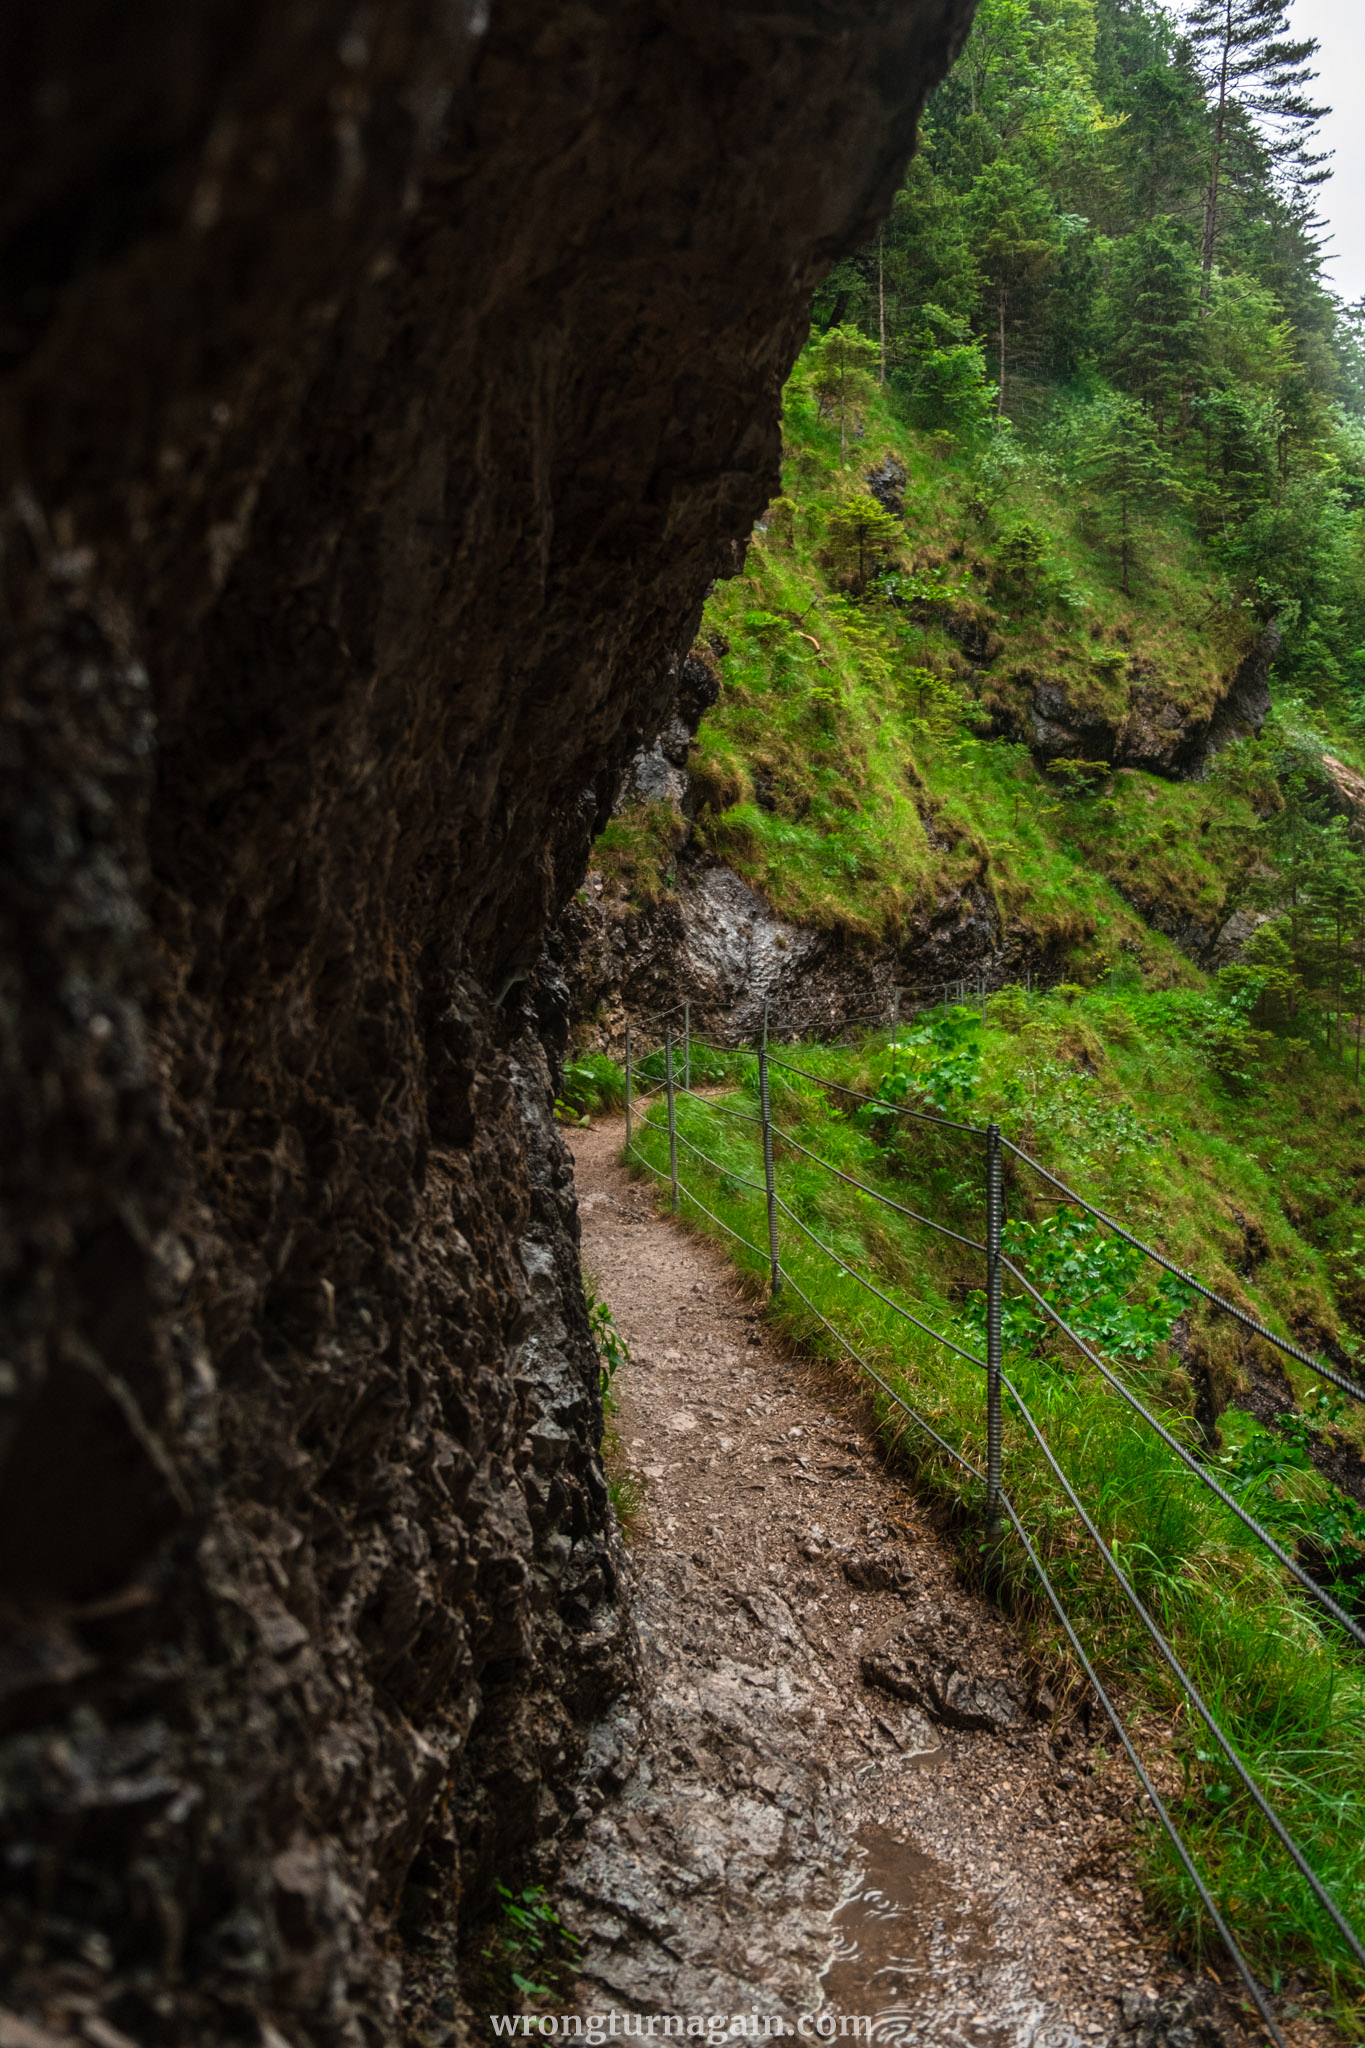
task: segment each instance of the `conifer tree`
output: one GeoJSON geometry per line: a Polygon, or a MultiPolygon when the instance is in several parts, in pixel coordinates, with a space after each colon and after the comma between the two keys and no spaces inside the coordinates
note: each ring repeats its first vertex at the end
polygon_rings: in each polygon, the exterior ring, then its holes
{"type": "Polygon", "coordinates": [[[1182,488],[1160,448],[1151,416],[1141,401],[1131,397],[1118,397],[1095,407],[1091,427],[1080,452],[1080,469],[1094,491],[1099,525],[1120,562],[1122,591],[1129,594],[1131,571],[1135,565],[1146,512],[1183,495],[1182,488]]]}
{"type": "Polygon", "coordinates": [[[999,358],[998,413],[1004,416],[1009,333],[1057,268],[1061,236],[1055,207],[1021,164],[1002,158],[987,166],[972,191],[969,206],[977,264],[992,303],[999,358]]]}
{"type": "Polygon", "coordinates": [[[1110,362],[1117,381],[1151,410],[1161,435],[1194,380],[1199,348],[1199,272],[1195,258],[1168,220],[1158,220],[1123,240],[1115,256],[1111,293],[1114,331],[1110,362]]]}
{"type": "Polygon", "coordinates": [[[853,595],[862,596],[874,574],[895,562],[905,541],[905,528],[868,491],[862,491],[845,500],[832,515],[827,531],[825,555],[833,572],[846,582],[853,595]]]}
{"type": "Polygon", "coordinates": [[[1289,0],[1194,0],[1186,19],[1191,42],[1202,55],[1212,91],[1213,127],[1205,198],[1201,300],[1207,304],[1218,234],[1220,197],[1231,123],[1238,111],[1261,127],[1272,163],[1290,172],[1293,183],[1301,187],[1324,181],[1326,157],[1310,152],[1311,133],[1327,111],[1308,98],[1305,89],[1317,75],[1311,63],[1320,45],[1312,38],[1292,40],[1289,35],[1289,0]]]}
{"type": "Polygon", "coordinates": [[[842,325],[831,328],[822,338],[816,348],[812,384],[822,413],[829,413],[837,417],[840,429],[840,463],[845,461],[848,426],[857,409],[869,401],[875,389],[879,349],[853,326],[842,325]]]}

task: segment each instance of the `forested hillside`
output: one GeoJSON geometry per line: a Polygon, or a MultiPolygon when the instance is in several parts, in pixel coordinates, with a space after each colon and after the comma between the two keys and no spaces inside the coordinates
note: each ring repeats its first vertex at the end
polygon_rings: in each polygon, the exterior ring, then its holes
{"type": "Polygon", "coordinates": [[[1146,0],[985,0],[962,59],[930,105],[921,149],[883,235],[833,273],[786,397],[784,488],[754,535],[742,573],[715,591],[703,631],[722,686],[696,737],[683,800],[627,800],[598,845],[599,870],[628,930],[699,867],[723,862],[794,926],[840,933],[847,960],[889,948],[899,982],[926,995],[944,960],[989,985],[1063,989],[1076,1017],[1116,1015],[1125,1075],[1103,1085],[1187,1149],[1212,1147],[1189,1193],[1215,1260],[1234,1210],[1260,1240],[1282,1247],[1280,1293],[1308,1336],[1353,1350],[1365,1303],[1356,1203],[1365,1168],[1358,1081],[1365,946],[1365,417],[1357,321],[1323,287],[1316,226],[1310,47],[1284,40],[1281,6],[1235,5],[1256,34],[1231,51],[1220,123],[1218,9],[1199,7],[1184,22],[1146,0]]]}
{"type": "MultiPolygon", "coordinates": [[[[684,995],[730,1045],[754,1028],[687,980],[706,950],[704,876],[730,870],[775,920],[772,1030],[801,1030],[802,934],[822,933],[850,987],[899,985],[920,1015],[897,1042],[874,1030],[850,1053],[803,1048],[805,1068],[879,1098],[856,1116],[804,1081],[777,1083],[807,1152],[782,1153],[791,1215],[971,1347],[975,1267],[952,1268],[806,1163],[819,1155],[972,1233],[980,1191],[955,1158],[889,1136],[892,1102],[988,1120],[1233,1299],[1341,1368],[1358,1360],[1365,1337],[1365,1138],[1361,1073],[1365,972],[1365,377],[1359,313],[1336,303],[1322,281],[1313,56],[1281,0],[1202,0],[1179,15],[1144,0],[984,0],[963,56],[929,107],[921,149],[882,235],[833,272],[785,397],[783,481],[736,575],[712,593],[696,655],[718,683],[676,787],[638,775],[602,839],[575,936],[582,1046],[619,1049],[620,1019],[684,995]],[[615,980],[582,966],[591,922],[615,980]]],[[[1153,1501],[1173,1498],[1167,1474],[1138,1467],[1107,1394],[1021,1322],[1007,1340],[1115,1547],[1143,1556],[1144,1585],[1234,1721],[1245,1753],[1300,1811],[1343,1898],[1353,1895],[1362,1784],[1358,1680],[1279,1586],[1257,1579],[1210,1521],[1152,1534],[1153,1501]],[[1320,1779],[1296,1762],[1332,1750],[1320,1779]]],[[[1144,1332],[1097,1337],[1231,1488],[1365,1613],[1365,1436],[1358,1411],[1207,1312],[1145,1294],[1078,1214],[1054,1213],[1022,1184],[1010,1192],[1012,1229],[1144,1332]]],[[[1267,1972],[1324,1971],[1358,2016],[1361,1986],[1312,1915],[1257,1865],[1210,1760],[1190,1747],[1181,1704],[1144,1670],[1186,1775],[1182,1815],[1267,1972]]],[[[791,1254],[815,1300],[972,1455],[982,1455],[977,1379],[873,1310],[801,1240],[791,1254]]],[[[723,1230],[755,1233],[758,1140],[687,1105],[683,1129],[723,1230]]],[[[1075,1564],[1095,1654],[1126,1686],[1144,1656],[1075,1564]]],[[[1039,1544],[1065,1575],[1075,1563],[1059,1502],[1039,1544]]],[[[756,1089],[744,1061],[702,1054],[701,1078],[756,1089]]],[[[819,1349],[828,1329],[787,1299],[776,1311],[819,1349]]],[[[585,1058],[567,1081],[581,1107],[606,1070],[585,1058]]],[[[928,1489],[958,1498],[946,1467],[920,1445],[928,1489]]],[[[1042,1486],[1022,1437],[1007,1454],[1022,1488],[1042,1486]]],[[[1158,1881],[1176,1918],[1198,1916],[1169,1870],[1158,1881]]]]}

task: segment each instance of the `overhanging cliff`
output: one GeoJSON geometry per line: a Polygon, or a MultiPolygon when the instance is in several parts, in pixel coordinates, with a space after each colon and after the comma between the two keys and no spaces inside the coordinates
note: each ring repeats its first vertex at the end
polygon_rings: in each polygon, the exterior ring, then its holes
{"type": "Polygon", "coordinates": [[[550,1119],[545,1043],[560,1027],[554,985],[534,971],[544,929],[580,876],[624,763],[665,713],[706,587],[775,487],[778,396],[816,279],[888,205],[920,104],[965,26],[970,0],[859,0],[790,6],[502,4],[56,0],[0,23],[4,721],[0,736],[0,1456],[6,2003],[60,2032],[99,2016],[141,2043],[375,2044],[396,2038],[400,1968],[389,1930],[471,1911],[525,1845],[572,1820],[588,1730],[629,1672],[597,1442],[596,1368],[582,1308],[569,1166],[550,1119]]]}

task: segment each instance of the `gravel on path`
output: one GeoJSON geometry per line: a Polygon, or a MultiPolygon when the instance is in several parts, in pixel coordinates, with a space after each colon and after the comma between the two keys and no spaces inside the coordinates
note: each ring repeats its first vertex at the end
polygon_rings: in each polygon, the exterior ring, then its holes
{"type": "MultiPolygon", "coordinates": [[[[572,1134],[585,1268],[631,1350],[615,1384],[619,1442],[645,1493],[629,1554],[646,1681],[642,1711],[623,1710],[614,1791],[599,1807],[565,1873],[566,1916],[583,1940],[582,2009],[665,2014],[875,2014],[877,2040],[939,2048],[1251,2048],[1213,1974],[1231,1972],[1221,1954],[1196,1975],[1176,1964],[1144,1908],[1133,1871],[1133,1780],[1101,1743],[1100,1717],[1056,1710],[1003,1617],[959,1582],[950,1543],[883,1462],[866,1405],[830,1368],[797,1359],[747,1298],[722,1250],[664,1217],[652,1188],[619,1164],[624,1125],[614,1118],[572,1134]]],[[[1285,2018],[1295,2048],[1322,2048],[1335,2037],[1310,2020],[1285,2018]]]]}

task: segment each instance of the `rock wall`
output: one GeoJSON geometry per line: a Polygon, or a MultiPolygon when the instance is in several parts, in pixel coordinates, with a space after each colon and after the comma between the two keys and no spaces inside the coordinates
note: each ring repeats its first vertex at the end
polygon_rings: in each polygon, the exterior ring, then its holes
{"type": "Polygon", "coordinates": [[[1043,762],[1057,758],[1105,761],[1113,767],[1132,767],[1177,781],[1205,778],[1217,753],[1236,740],[1259,733],[1270,710],[1269,676],[1283,635],[1274,621],[1264,627],[1211,700],[1191,705],[1140,652],[1125,663],[1125,674],[1088,701],[1077,701],[1064,680],[1020,667],[982,691],[983,733],[1023,739],[1043,762]]]}
{"type": "Polygon", "coordinates": [[[404,1935],[443,1940],[533,1844],[573,1820],[612,1758],[589,1738],[631,1667],[597,1442],[596,1368],[583,1313],[569,1163],[551,1121],[548,1059],[567,1009],[540,945],[610,807],[621,766],[662,721],[705,589],[775,486],[779,392],[816,279],[888,206],[923,94],[948,63],[971,0],[569,5],[566,0],[51,1],[0,23],[0,442],[4,667],[0,767],[0,1747],[4,2005],[61,2039],[332,2048],[399,2039],[404,1935]]]}
{"type": "Polygon", "coordinates": [[[944,888],[895,938],[874,943],[838,929],[797,926],[780,917],[765,899],[691,836],[696,796],[686,767],[696,730],[719,690],[719,673],[706,648],[693,649],[682,666],[679,692],[659,736],[628,763],[617,808],[664,802],[676,809],[680,843],[668,887],[653,901],[636,901],[619,880],[593,868],[564,913],[552,942],[567,985],[576,1047],[623,1055],[627,1021],[635,1026],[637,1047],[657,1043],[664,1013],[676,1013],[687,1001],[696,1033],[726,1045],[751,1041],[766,1028],[776,1037],[835,1036],[857,1023],[890,1021],[897,989],[902,1012],[930,1005],[958,983],[995,990],[1030,975],[1051,982],[1064,974],[1066,941],[1044,942],[1023,922],[1003,919],[983,876],[944,888]]]}

